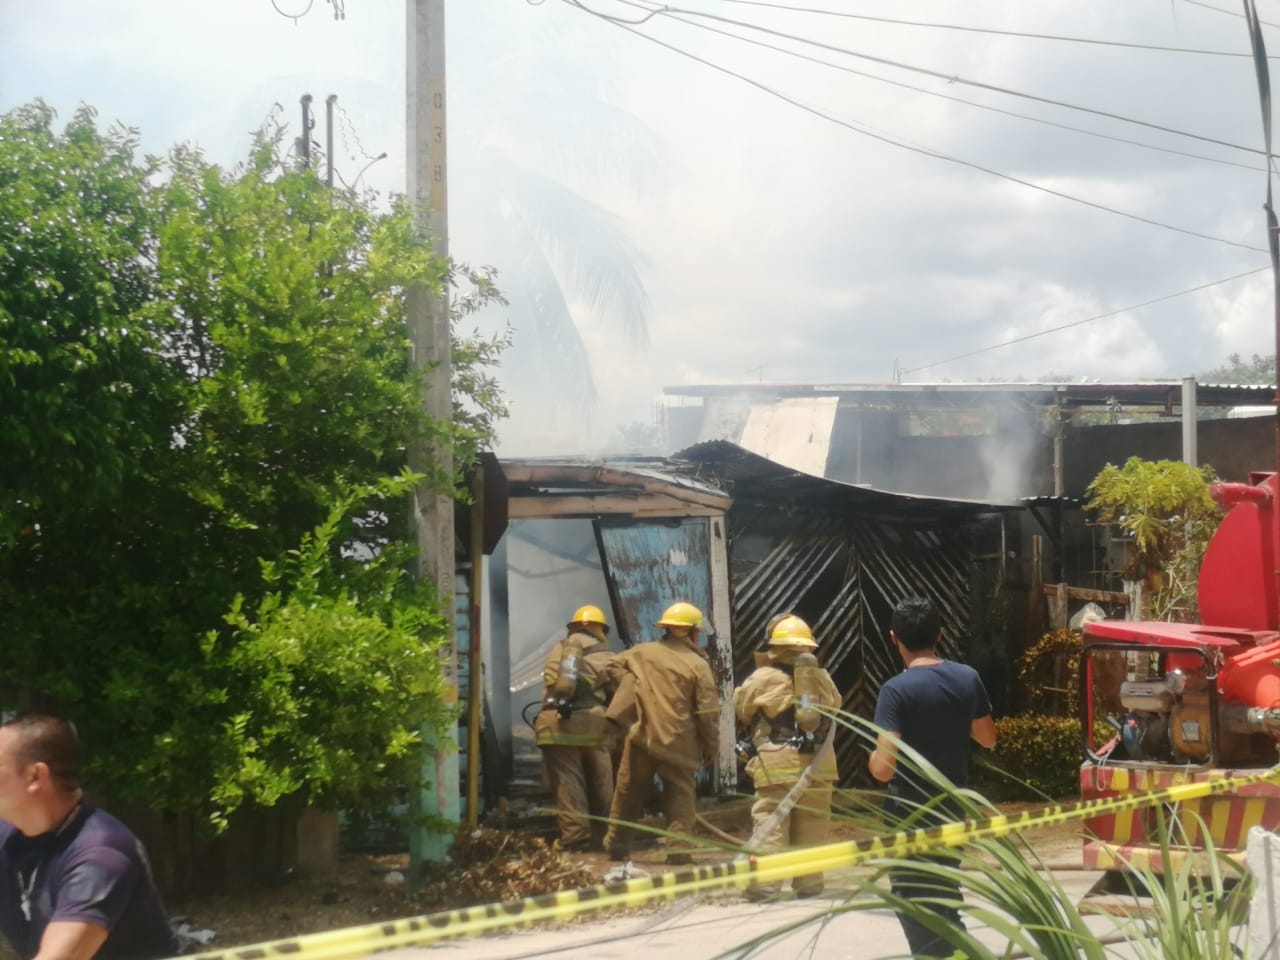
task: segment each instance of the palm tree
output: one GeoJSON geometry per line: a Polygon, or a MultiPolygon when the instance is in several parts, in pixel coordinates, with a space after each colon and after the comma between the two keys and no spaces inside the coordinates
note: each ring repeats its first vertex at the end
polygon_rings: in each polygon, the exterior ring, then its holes
{"type": "Polygon", "coordinates": [[[504,386],[526,410],[533,403],[586,412],[595,398],[595,383],[583,333],[588,324],[600,323],[621,349],[636,350],[647,344],[650,307],[641,272],[643,260],[619,219],[586,192],[642,194],[653,185],[657,149],[651,131],[610,99],[608,52],[592,23],[562,18],[551,4],[533,8],[521,0],[449,0],[451,246],[462,258],[498,267],[498,284],[510,306],[489,321],[509,321],[514,343],[505,357],[504,386]]]}

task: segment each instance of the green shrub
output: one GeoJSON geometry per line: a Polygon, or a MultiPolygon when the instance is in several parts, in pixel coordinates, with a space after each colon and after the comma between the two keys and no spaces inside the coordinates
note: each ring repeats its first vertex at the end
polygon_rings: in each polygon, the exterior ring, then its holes
{"type": "Polygon", "coordinates": [[[1079,771],[1083,758],[1080,720],[1075,718],[1024,715],[997,719],[997,747],[981,758],[977,786],[989,799],[1002,801],[1074,798],[1079,789],[1079,771]]]}

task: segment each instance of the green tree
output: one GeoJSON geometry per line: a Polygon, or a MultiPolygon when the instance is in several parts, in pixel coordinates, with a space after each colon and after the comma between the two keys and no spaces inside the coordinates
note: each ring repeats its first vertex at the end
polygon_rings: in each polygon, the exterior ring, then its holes
{"type": "Polygon", "coordinates": [[[0,545],[34,534],[37,521],[48,523],[71,502],[79,510],[113,502],[151,458],[151,451],[167,444],[179,377],[161,355],[169,321],[140,314],[154,292],[154,241],[147,180],[156,163],[135,163],[136,132],[118,127],[100,135],[92,109],[81,108],[60,136],[52,133],[53,110],[39,103],[8,113],[0,124],[0,411],[0,545]]]}
{"type": "Polygon", "coordinates": [[[1197,381],[1204,383],[1252,384],[1274,384],[1276,377],[1276,359],[1275,354],[1262,355],[1253,353],[1247,361],[1238,353],[1233,353],[1228,356],[1225,365],[1197,374],[1197,381]]]}
{"type": "Polygon", "coordinates": [[[1115,524],[1134,541],[1134,553],[1124,574],[1127,579],[1148,579],[1154,587],[1150,613],[1157,618],[1190,622],[1197,620],[1196,579],[1209,541],[1221,520],[1222,509],[1211,499],[1209,485],[1217,477],[1211,467],[1198,468],[1179,461],[1148,461],[1132,456],[1122,468],[1107,464],[1088,486],[1086,508],[1094,513],[1099,523],[1115,524]]]}
{"type": "MultiPolygon", "coordinates": [[[[241,807],[299,800],[354,805],[381,803],[420,761],[419,727],[445,718],[436,650],[448,638],[434,599],[407,575],[408,447],[425,436],[452,443],[459,471],[488,439],[503,406],[488,366],[502,349],[502,339],[462,338],[457,341],[458,418],[434,424],[421,411],[419,378],[409,367],[405,293],[411,284],[463,284],[462,309],[496,298],[490,277],[450,271],[416,232],[404,201],[379,210],[373,198],[327,189],[312,170],[286,170],[279,156],[280,131],[259,138],[246,165],[225,171],[188,149],[176,150],[159,178],[159,163],[134,164],[128,133],[98,133],[87,110],[57,134],[50,111],[36,105],[0,119],[0,170],[50,169],[51,184],[78,175],[75,191],[47,190],[61,230],[22,268],[28,276],[87,277],[67,300],[97,296],[94,308],[68,307],[59,337],[47,334],[49,304],[31,295],[0,300],[0,348],[21,344],[23,363],[3,381],[0,434],[12,463],[44,458],[44,470],[66,482],[42,484],[39,469],[5,479],[4,523],[13,533],[0,547],[0,676],[74,713],[92,747],[97,788],[158,807],[205,812],[220,823],[241,807]],[[80,343],[90,343],[109,382],[43,374],[80,343]],[[87,410],[68,419],[75,444],[49,441],[39,411],[87,410]],[[122,273],[131,297],[108,299],[122,273]],[[10,404],[19,387],[36,395],[10,404]]],[[[31,187],[16,174],[0,179],[0,250],[21,243],[31,187]]],[[[460,477],[437,469],[425,481],[452,490],[460,477]]]]}

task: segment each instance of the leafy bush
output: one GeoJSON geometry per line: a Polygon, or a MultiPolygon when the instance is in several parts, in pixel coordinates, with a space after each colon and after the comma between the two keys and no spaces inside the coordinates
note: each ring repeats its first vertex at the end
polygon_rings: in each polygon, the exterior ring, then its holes
{"type": "Polygon", "coordinates": [[[997,745],[981,765],[995,769],[979,770],[982,792],[993,800],[1016,800],[1059,799],[1073,796],[1079,790],[1079,770],[1083,757],[1080,721],[1076,718],[1025,715],[997,719],[997,745]]]}
{"type": "Polygon", "coordinates": [[[1195,622],[1198,616],[1196,581],[1205,550],[1222,517],[1222,510],[1210,496],[1210,485],[1217,477],[1211,467],[1198,468],[1175,460],[1148,461],[1132,456],[1121,469],[1108,463],[1089,485],[1087,507],[1100,523],[1115,524],[1134,539],[1135,554],[1124,572],[1125,579],[1149,579],[1154,590],[1144,617],[1181,622],[1195,622]]]}
{"type": "Polygon", "coordinates": [[[1078,712],[1079,691],[1077,682],[1082,648],[1082,632],[1074,629],[1059,629],[1045,634],[1020,657],[1018,677],[1025,684],[1032,703],[1048,703],[1060,698],[1062,715],[1073,718],[1078,712]],[[1060,656],[1062,660],[1060,667],[1057,661],[1060,656]]]}
{"type": "Polygon", "coordinates": [[[0,706],[59,708],[76,719],[90,756],[89,783],[101,796],[224,823],[238,812],[290,802],[377,810],[422,762],[424,725],[442,733],[452,708],[435,652],[454,639],[435,597],[407,574],[415,540],[408,524],[410,496],[458,491],[463,472],[489,440],[504,405],[491,369],[507,340],[456,336],[458,319],[497,296],[489,275],[451,268],[416,229],[411,204],[329,189],[314,171],[285,160],[279,126],[263,131],[244,165],[225,171],[188,147],[139,163],[133,130],[99,131],[87,107],[60,134],[51,108],[37,104],[0,115],[0,464],[0,706]],[[461,283],[453,311],[455,412],[451,422],[434,422],[423,411],[421,374],[409,362],[408,290],[461,283]],[[409,473],[409,451],[439,443],[450,447],[452,469],[422,456],[409,473]]]}

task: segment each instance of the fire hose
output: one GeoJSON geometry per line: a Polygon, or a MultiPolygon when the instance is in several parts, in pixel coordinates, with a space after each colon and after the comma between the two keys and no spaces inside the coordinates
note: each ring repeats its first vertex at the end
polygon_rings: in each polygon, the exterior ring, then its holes
{"type": "Polygon", "coordinates": [[[757,852],[760,845],[777,830],[778,826],[791,812],[811,783],[816,760],[832,743],[836,726],[834,722],[829,721],[826,735],[821,745],[810,754],[808,763],[788,792],[766,819],[754,830],[744,846],[744,852],[738,856],[744,857],[757,852]]]}

